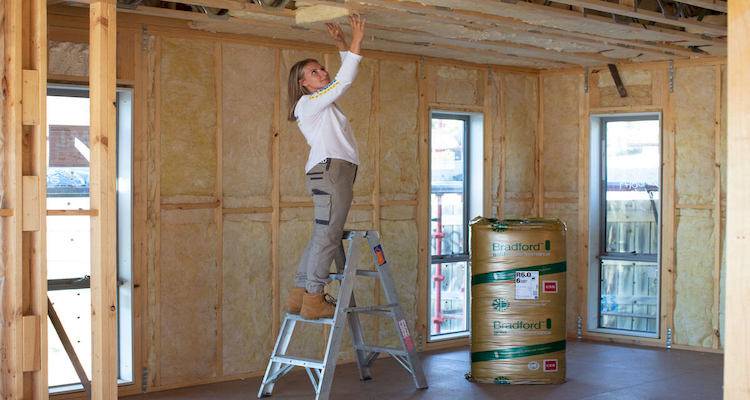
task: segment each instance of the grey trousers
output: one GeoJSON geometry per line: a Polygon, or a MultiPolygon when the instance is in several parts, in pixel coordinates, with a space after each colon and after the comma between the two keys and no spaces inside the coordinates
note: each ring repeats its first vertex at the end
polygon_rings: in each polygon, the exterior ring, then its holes
{"type": "Polygon", "coordinates": [[[314,205],[314,222],[311,239],[308,243],[300,260],[297,273],[295,277],[295,286],[305,288],[308,293],[322,293],[325,284],[329,282],[330,267],[334,259],[342,268],[345,256],[341,244],[344,225],[348,215],[353,197],[353,185],[356,177],[357,165],[340,159],[328,159],[314,166],[306,175],[307,188],[312,197],[314,205]]]}

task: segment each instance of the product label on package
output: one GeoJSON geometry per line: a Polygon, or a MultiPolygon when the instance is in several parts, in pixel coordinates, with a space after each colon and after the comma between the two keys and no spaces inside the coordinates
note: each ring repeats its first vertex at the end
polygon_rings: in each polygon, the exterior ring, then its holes
{"type": "Polygon", "coordinates": [[[517,271],[515,274],[515,300],[537,300],[539,296],[539,271],[517,271]]]}

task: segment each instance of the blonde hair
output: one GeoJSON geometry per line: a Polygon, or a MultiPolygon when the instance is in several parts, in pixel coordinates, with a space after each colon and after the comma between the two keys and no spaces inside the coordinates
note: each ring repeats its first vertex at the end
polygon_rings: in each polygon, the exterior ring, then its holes
{"type": "Polygon", "coordinates": [[[298,120],[294,113],[297,103],[302,96],[310,93],[307,89],[300,84],[300,80],[304,78],[304,67],[311,62],[317,62],[317,60],[308,58],[297,62],[291,67],[289,75],[288,86],[288,103],[289,109],[288,118],[289,122],[298,120]]]}

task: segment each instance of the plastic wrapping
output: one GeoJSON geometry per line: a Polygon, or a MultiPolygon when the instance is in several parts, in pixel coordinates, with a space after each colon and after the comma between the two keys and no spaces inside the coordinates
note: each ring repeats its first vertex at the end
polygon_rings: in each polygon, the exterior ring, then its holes
{"type": "Polygon", "coordinates": [[[478,218],[471,223],[472,297],[471,379],[479,382],[505,384],[552,384],[565,382],[565,304],[566,282],[565,224],[555,219],[501,220],[478,218]]]}

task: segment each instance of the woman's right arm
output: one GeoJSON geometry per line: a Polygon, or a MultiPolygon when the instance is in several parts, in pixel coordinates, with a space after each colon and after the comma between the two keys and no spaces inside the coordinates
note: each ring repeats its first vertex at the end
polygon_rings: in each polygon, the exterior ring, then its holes
{"type": "Polygon", "coordinates": [[[365,23],[365,19],[357,14],[354,14],[349,17],[350,24],[352,31],[352,42],[349,50],[351,53],[359,55],[361,51],[361,44],[363,40],[364,36],[365,23]]]}

